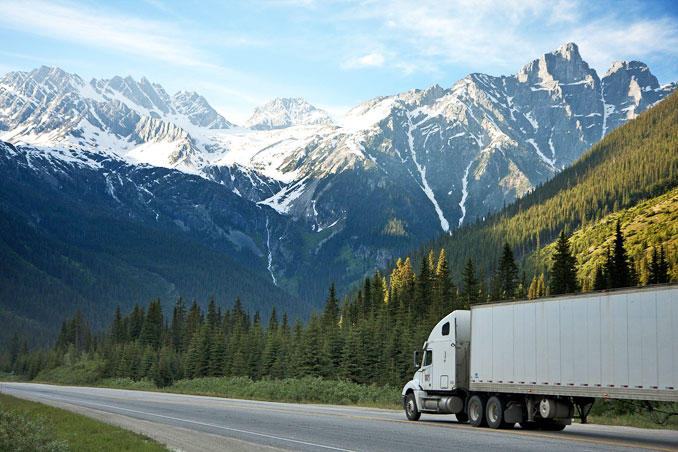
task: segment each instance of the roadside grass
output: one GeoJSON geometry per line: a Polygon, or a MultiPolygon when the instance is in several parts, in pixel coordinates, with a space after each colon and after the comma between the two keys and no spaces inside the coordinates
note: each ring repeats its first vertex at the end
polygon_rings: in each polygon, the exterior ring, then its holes
{"type": "Polygon", "coordinates": [[[639,402],[597,399],[589,416],[589,422],[599,424],[636,427],[642,428],[678,430],[678,403],[664,402],[654,402],[653,406],[659,419],[663,420],[665,416],[661,413],[677,413],[671,416],[665,424],[658,424],[653,422],[648,412],[643,408],[639,402]]]}
{"type": "Polygon", "coordinates": [[[255,381],[247,377],[207,377],[203,378],[178,380],[171,386],[159,389],[150,381],[133,381],[129,379],[109,379],[101,381],[101,385],[110,387],[141,390],[153,390],[166,392],[268,401],[344,405],[353,405],[378,408],[400,408],[400,389],[388,386],[362,385],[346,381],[326,380],[316,377],[293,378],[276,380],[264,379],[255,381]]]}
{"type": "Polygon", "coordinates": [[[104,364],[103,360],[91,359],[82,359],[70,364],[64,365],[47,370],[41,371],[37,376],[34,381],[46,382],[70,385],[96,385],[101,379],[101,375],[104,364]]]}
{"type": "Polygon", "coordinates": [[[80,415],[68,411],[2,394],[0,394],[0,450],[8,450],[20,452],[37,451],[54,452],[77,451],[88,452],[92,451],[111,452],[120,451],[165,452],[169,451],[164,446],[144,436],[80,415]],[[7,436],[13,437],[12,442],[4,442],[7,436]]]}
{"type": "Polygon", "coordinates": [[[667,424],[660,425],[653,422],[649,417],[637,414],[635,415],[626,414],[624,415],[593,415],[588,417],[588,422],[592,424],[599,424],[631,427],[651,429],[657,429],[678,430],[678,416],[672,417],[667,424]]]}

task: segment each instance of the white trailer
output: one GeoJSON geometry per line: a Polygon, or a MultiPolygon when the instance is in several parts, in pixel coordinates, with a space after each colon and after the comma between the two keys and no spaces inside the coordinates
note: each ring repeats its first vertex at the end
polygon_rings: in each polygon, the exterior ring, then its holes
{"type": "Polygon", "coordinates": [[[421,413],[454,414],[462,422],[468,421],[475,426],[487,425],[500,428],[520,423],[523,428],[561,429],[570,424],[576,409],[583,422],[596,398],[678,402],[678,285],[669,285],[543,298],[538,300],[476,305],[469,311],[456,311],[446,316],[434,327],[422,350],[415,351],[415,366],[419,369],[403,389],[403,403],[408,419],[417,420],[421,413]]]}

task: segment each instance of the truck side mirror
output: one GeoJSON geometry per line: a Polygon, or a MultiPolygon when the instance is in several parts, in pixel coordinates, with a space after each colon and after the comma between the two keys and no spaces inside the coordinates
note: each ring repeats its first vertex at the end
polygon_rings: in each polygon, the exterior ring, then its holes
{"type": "Polygon", "coordinates": [[[414,351],[413,361],[415,370],[416,369],[419,369],[420,367],[421,362],[420,353],[421,350],[418,349],[414,351]]]}

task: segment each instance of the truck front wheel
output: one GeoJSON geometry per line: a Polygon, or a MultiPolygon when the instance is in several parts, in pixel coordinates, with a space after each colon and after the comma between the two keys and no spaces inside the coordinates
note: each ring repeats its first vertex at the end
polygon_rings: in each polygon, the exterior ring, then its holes
{"type": "Polygon", "coordinates": [[[418,409],[416,404],[416,400],[414,395],[415,394],[411,392],[407,394],[405,404],[405,409],[407,418],[411,421],[416,421],[420,419],[421,414],[418,409]]]}
{"type": "Polygon", "coordinates": [[[467,413],[469,420],[470,424],[475,427],[486,426],[487,424],[485,413],[485,398],[477,394],[472,396],[469,400],[467,409],[467,413]]]}

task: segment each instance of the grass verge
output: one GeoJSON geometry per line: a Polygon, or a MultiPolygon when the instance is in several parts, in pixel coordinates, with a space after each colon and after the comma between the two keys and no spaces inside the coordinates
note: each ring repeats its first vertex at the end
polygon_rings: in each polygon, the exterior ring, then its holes
{"type": "Polygon", "coordinates": [[[326,380],[316,377],[306,377],[298,379],[287,379],[273,380],[265,379],[256,381],[246,377],[206,377],[204,378],[178,380],[171,386],[159,389],[150,381],[133,381],[129,379],[108,379],[101,382],[103,386],[128,389],[145,390],[152,390],[176,393],[283,402],[366,406],[364,407],[400,408],[400,389],[388,386],[360,385],[346,381],[326,380]]]}
{"type": "Polygon", "coordinates": [[[144,436],[80,415],[68,411],[2,394],[0,394],[0,407],[2,423],[0,427],[0,449],[4,450],[60,452],[65,451],[111,451],[168,452],[164,446],[144,436]],[[14,436],[10,448],[4,449],[4,433],[14,436]]]}

